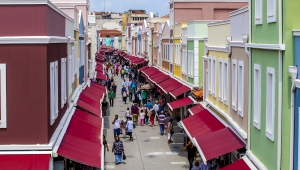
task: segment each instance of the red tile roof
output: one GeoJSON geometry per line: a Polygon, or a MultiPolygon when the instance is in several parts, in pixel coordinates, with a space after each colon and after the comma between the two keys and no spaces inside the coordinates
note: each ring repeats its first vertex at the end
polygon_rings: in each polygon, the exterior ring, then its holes
{"type": "Polygon", "coordinates": [[[122,34],[122,32],[117,30],[99,30],[98,33],[100,33],[100,37],[112,37],[113,35],[113,37],[117,36],[121,36],[122,34]]]}

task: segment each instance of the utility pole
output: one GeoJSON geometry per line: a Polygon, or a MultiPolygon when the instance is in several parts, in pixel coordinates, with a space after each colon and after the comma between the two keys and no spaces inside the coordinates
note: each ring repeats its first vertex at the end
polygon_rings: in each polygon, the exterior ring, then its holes
{"type": "Polygon", "coordinates": [[[104,14],[105,12],[105,0],[104,1],[104,14]]]}

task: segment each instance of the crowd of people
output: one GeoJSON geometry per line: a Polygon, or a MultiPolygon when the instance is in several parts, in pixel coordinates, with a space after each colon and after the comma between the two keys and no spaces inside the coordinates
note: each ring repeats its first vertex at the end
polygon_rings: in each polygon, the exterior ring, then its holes
{"type": "MultiPolygon", "coordinates": [[[[145,82],[142,77],[137,68],[123,61],[113,59],[106,63],[106,73],[108,81],[105,84],[108,91],[107,96],[109,100],[109,104],[105,98],[102,103],[102,107],[103,115],[106,115],[107,106],[114,107],[114,101],[118,92],[117,84],[114,81],[114,77],[120,74],[122,81],[121,87],[119,91],[121,95],[122,100],[127,107],[123,116],[116,114],[112,123],[114,127],[114,131],[113,134],[115,138],[115,142],[113,144],[112,151],[115,156],[115,161],[116,165],[120,164],[125,155],[123,142],[120,139],[120,137],[126,139],[128,135],[130,141],[134,141],[133,132],[137,125],[142,126],[147,125],[153,127],[156,121],[159,128],[159,132],[161,136],[167,133],[167,141],[169,144],[173,142],[172,137],[174,133],[173,126],[173,121],[172,117],[167,120],[165,111],[166,103],[166,99],[164,95],[160,95],[156,90],[146,89],[141,88],[145,82]],[[111,77],[107,76],[110,71],[111,77]],[[132,105],[128,106],[131,101],[132,105]]],[[[190,140],[182,149],[188,152],[188,161],[190,166],[189,170],[218,170],[220,166],[219,160],[217,159],[210,161],[206,164],[202,163],[200,164],[195,158],[197,154],[197,150],[190,140]]],[[[107,151],[109,151],[106,141],[105,142],[107,151]]]]}

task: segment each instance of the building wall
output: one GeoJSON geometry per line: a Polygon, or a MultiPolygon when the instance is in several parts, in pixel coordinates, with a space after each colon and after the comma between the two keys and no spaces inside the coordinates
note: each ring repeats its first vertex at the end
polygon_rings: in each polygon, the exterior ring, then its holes
{"type": "MultiPolygon", "coordinates": [[[[181,78],[186,81],[188,80],[188,77],[185,73],[184,75],[182,71],[184,70],[181,70],[181,78]]],[[[187,45],[186,44],[182,46],[182,50],[186,50],[187,53],[187,45]]],[[[184,68],[182,67],[181,67],[182,69],[184,68]]],[[[186,70],[185,70],[186,72],[188,71],[186,70]]],[[[186,41],[186,43],[187,43],[187,42],[186,41]]],[[[182,55],[182,57],[183,57],[183,56],[182,55]]],[[[186,56],[186,58],[187,58],[187,57],[186,56]]],[[[181,62],[182,64],[182,61],[181,62]]],[[[187,62],[187,61],[186,60],[186,62],[187,62]]]]}
{"type": "Polygon", "coordinates": [[[0,5],[0,36],[61,36],[65,37],[65,18],[51,8],[46,5],[38,5],[40,6],[32,5],[0,5]],[[10,22],[18,23],[18,26],[12,27],[10,22]],[[18,10],[11,10],[16,8],[17,6],[18,10]],[[9,18],[6,14],[10,14],[9,18]]]}
{"type": "Polygon", "coordinates": [[[198,65],[199,71],[199,87],[203,87],[204,84],[202,83],[204,83],[203,78],[203,76],[205,72],[203,72],[203,58],[202,58],[204,55],[204,42],[205,41],[201,40],[198,43],[198,47],[199,45],[198,49],[199,51],[198,55],[199,67],[198,65]]]}
{"type": "Polygon", "coordinates": [[[226,37],[226,36],[230,36],[230,24],[228,23],[224,24],[223,24],[215,26],[209,26],[208,31],[208,44],[211,46],[216,46],[225,47],[225,44],[227,44],[226,37]],[[223,31],[220,31],[221,30],[223,31]]]}
{"type": "MultiPolygon", "coordinates": [[[[243,111],[243,117],[240,116],[237,111],[236,111],[230,107],[229,106],[230,112],[230,116],[242,129],[247,135],[248,131],[248,95],[249,89],[248,72],[249,68],[248,65],[248,60],[249,60],[244,48],[242,47],[232,47],[231,56],[231,61],[235,59],[238,61],[243,61],[243,67],[244,71],[243,78],[244,83],[243,86],[243,101],[236,100],[238,105],[241,105],[238,103],[243,102],[243,108],[242,113],[243,111]]],[[[232,87],[232,68],[230,65],[229,70],[230,70],[229,75],[229,87],[232,87]]],[[[228,103],[232,103],[232,98],[230,98],[230,102],[228,103]]],[[[240,83],[243,81],[238,80],[238,83],[240,83]]]]}
{"type": "MultiPolygon", "coordinates": [[[[181,76],[181,65],[176,65],[175,62],[175,57],[177,54],[176,48],[175,45],[179,45],[180,44],[180,40],[178,39],[174,39],[174,75],[180,78],[181,76]]],[[[180,28],[179,28],[180,30],[182,29],[180,28]]],[[[181,55],[179,54],[178,54],[179,56],[181,55]]]]}
{"type": "MultiPolygon", "coordinates": [[[[194,40],[188,40],[187,43],[187,54],[188,56],[188,50],[190,50],[194,51],[194,40]]],[[[192,84],[194,84],[194,77],[188,76],[187,77],[187,81],[192,84]]],[[[187,59],[189,60],[191,59],[187,56],[187,59]]],[[[186,67],[189,68],[189,65],[186,67]]]]}
{"type": "MultiPolygon", "coordinates": [[[[165,71],[170,72],[170,68],[168,67],[170,67],[170,63],[166,61],[162,60],[162,67],[165,71]]],[[[162,43],[169,43],[169,40],[167,39],[162,39],[162,43]]]]}
{"type": "Polygon", "coordinates": [[[249,3],[243,2],[175,2],[174,5],[174,16],[175,24],[177,23],[195,20],[222,20],[229,19],[229,15],[228,12],[238,9],[247,5],[249,3]]]}
{"type": "MultiPolygon", "coordinates": [[[[219,67],[218,63],[219,59],[226,60],[228,60],[228,53],[224,52],[214,51],[209,51],[209,52],[208,56],[213,57],[215,57],[216,65],[216,67],[215,72],[216,70],[215,77],[215,82],[216,80],[215,87],[215,96],[212,96],[212,94],[209,94],[207,98],[211,103],[221,110],[226,114],[228,114],[228,106],[221,101],[219,99],[219,90],[218,90],[220,85],[222,85],[222,82],[219,82],[219,78],[218,80],[219,74],[219,67]]],[[[228,92],[228,96],[231,96],[230,92],[229,94],[228,92]]],[[[214,78],[212,75],[211,78],[214,78]]],[[[224,88],[223,91],[225,90],[224,88]]],[[[231,106],[230,104],[229,106],[231,106]]]]}
{"type": "Polygon", "coordinates": [[[277,159],[278,131],[278,89],[278,51],[274,50],[269,50],[251,49],[252,57],[252,61],[251,65],[252,69],[256,63],[261,65],[261,96],[260,98],[261,102],[260,113],[261,111],[260,122],[260,130],[253,126],[253,117],[254,105],[253,107],[254,100],[259,100],[254,98],[254,79],[253,70],[251,73],[251,88],[252,93],[251,109],[250,132],[250,148],[253,154],[263,163],[266,168],[271,169],[276,169],[277,163],[276,165],[277,159]],[[274,141],[271,141],[266,135],[266,93],[267,89],[266,84],[266,71],[267,67],[275,68],[275,100],[274,98],[275,103],[274,132],[274,141]]]}
{"type": "MultiPolygon", "coordinates": [[[[300,1],[292,1],[283,0],[283,21],[282,19],[283,26],[283,41],[286,45],[286,49],[283,53],[283,78],[282,82],[283,86],[282,91],[282,99],[286,99],[290,98],[290,92],[291,82],[289,76],[288,70],[288,66],[293,65],[293,54],[296,47],[292,45],[295,37],[291,34],[292,30],[300,30],[300,24],[299,20],[300,12],[299,8],[300,4],[300,1]]],[[[290,142],[289,137],[290,128],[289,130],[290,124],[290,116],[292,115],[282,113],[282,156],[283,154],[281,165],[281,169],[289,169],[289,161],[290,159],[289,154],[290,142]]],[[[289,100],[283,100],[282,106],[282,110],[283,110],[289,113],[290,111],[290,105],[289,100]]],[[[299,48],[299,44],[297,47],[299,48]]],[[[299,69],[299,64],[298,67],[299,69]]]]}

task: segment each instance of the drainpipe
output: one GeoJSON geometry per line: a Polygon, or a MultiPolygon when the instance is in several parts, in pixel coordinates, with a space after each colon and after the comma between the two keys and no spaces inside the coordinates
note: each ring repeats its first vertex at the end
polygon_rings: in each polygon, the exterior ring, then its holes
{"type": "Polygon", "coordinates": [[[297,81],[296,76],[297,76],[297,72],[298,68],[295,66],[289,66],[289,71],[292,83],[291,90],[291,116],[290,133],[290,164],[290,168],[288,169],[292,170],[293,168],[293,155],[294,145],[293,147],[294,141],[294,104],[295,90],[296,84],[295,86],[295,81],[297,81]]]}
{"type": "MultiPolygon", "coordinates": [[[[279,84],[278,91],[279,89],[278,100],[278,144],[277,163],[277,169],[281,169],[281,156],[282,150],[281,152],[282,146],[282,126],[282,104],[282,52],[280,49],[279,54],[279,75],[279,84]]],[[[279,44],[282,44],[282,26],[282,0],[280,0],[278,1],[279,25],[279,44]]]]}

